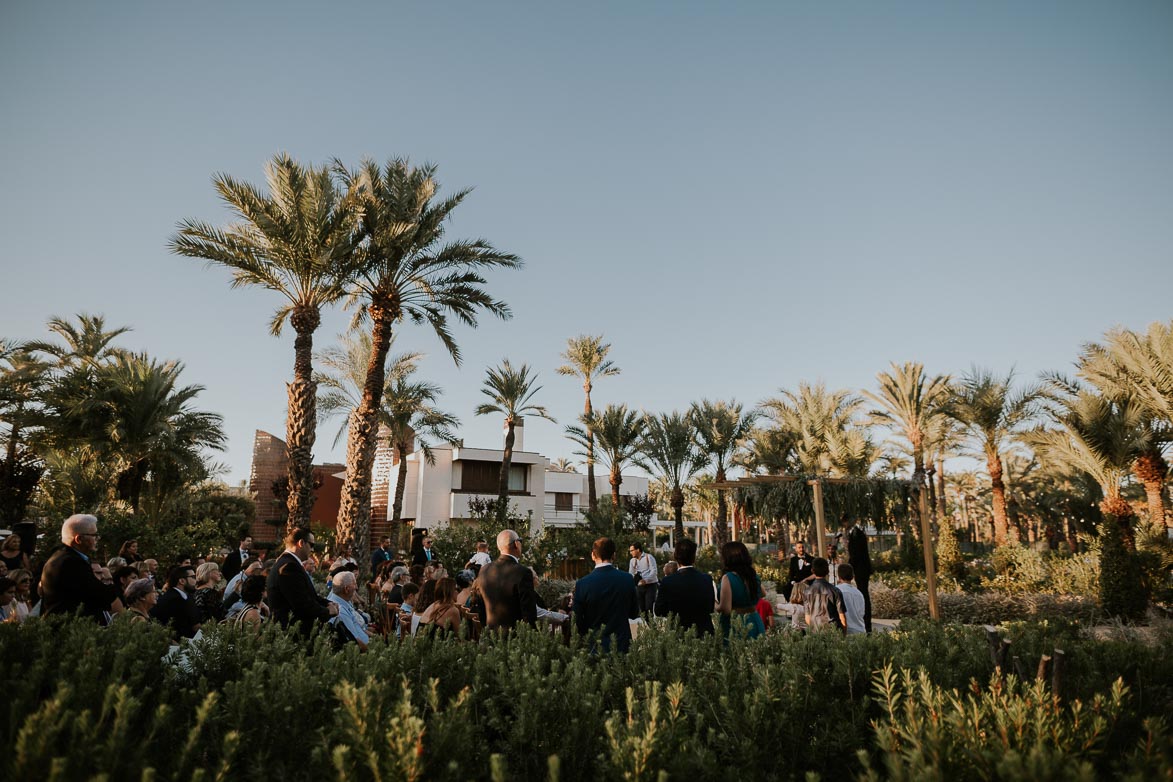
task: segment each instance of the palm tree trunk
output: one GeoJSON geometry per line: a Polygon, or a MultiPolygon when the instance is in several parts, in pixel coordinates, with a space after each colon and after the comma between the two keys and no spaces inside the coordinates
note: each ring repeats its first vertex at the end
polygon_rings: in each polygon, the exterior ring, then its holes
{"type": "Polygon", "coordinates": [[[673,488],[671,499],[671,505],[674,511],[675,527],[675,535],[677,540],[683,539],[684,535],[683,517],[684,497],[682,489],[678,485],[673,488]]]}
{"type": "Polygon", "coordinates": [[[1168,471],[1168,464],[1158,449],[1148,449],[1135,460],[1134,473],[1145,488],[1151,526],[1155,529],[1164,528],[1169,522],[1165,506],[1164,495],[1165,476],[1168,471]]]}
{"type": "Polygon", "coordinates": [[[937,492],[938,510],[939,519],[942,521],[946,520],[947,511],[946,482],[942,460],[936,461],[936,474],[938,486],[937,492]]]}
{"type": "Polygon", "coordinates": [[[296,308],[291,317],[291,324],[296,332],[295,349],[294,379],[288,386],[287,442],[289,458],[288,528],[308,528],[314,499],[313,474],[313,451],[316,435],[316,386],[312,374],[313,334],[320,323],[320,313],[313,307],[296,308]]]}
{"type": "Polygon", "coordinates": [[[620,500],[620,487],[622,480],[622,476],[619,470],[618,466],[612,466],[610,473],[611,497],[613,507],[617,513],[621,507],[620,500]]]}
{"type": "MultiPolygon", "coordinates": [[[[713,531],[714,543],[719,553],[722,547],[729,541],[728,518],[728,509],[724,489],[717,489],[717,513],[713,531]]],[[[718,466],[716,473],[716,482],[723,483],[726,479],[726,474],[723,466],[718,466]]]]}
{"type": "Polygon", "coordinates": [[[346,475],[341,492],[337,531],[339,542],[352,546],[352,554],[362,574],[367,574],[370,556],[371,477],[377,448],[378,414],[381,405],[386,377],[386,358],[390,348],[395,312],[389,307],[372,301],[369,310],[372,321],[372,347],[360,404],[351,417],[348,438],[346,475]]]}
{"type": "Polygon", "coordinates": [[[994,529],[994,540],[995,546],[1005,546],[1008,541],[1008,517],[1004,483],[1002,478],[1003,470],[1000,457],[996,451],[991,450],[987,454],[987,467],[991,480],[992,502],[994,529]]]}
{"type": "MultiPolygon", "coordinates": [[[[407,449],[406,444],[397,443],[396,448],[399,453],[399,463],[397,473],[396,486],[393,500],[392,513],[392,526],[397,531],[398,537],[402,539],[402,509],[407,477],[407,467],[406,463],[407,449]]],[[[408,547],[400,540],[400,547],[405,549],[408,547]]]]}
{"type": "Polygon", "coordinates": [[[593,386],[588,382],[584,383],[585,401],[584,411],[587,442],[586,463],[588,482],[588,509],[592,512],[597,511],[597,491],[595,482],[594,459],[594,439],[593,430],[590,424],[590,419],[593,412],[590,395],[593,386]]]}
{"type": "Polygon", "coordinates": [[[504,526],[507,518],[509,489],[508,484],[512,454],[515,441],[514,421],[511,416],[507,421],[507,432],[505,442],[501,469],[499,476],[497,518],[499,524],[504,526]]]}

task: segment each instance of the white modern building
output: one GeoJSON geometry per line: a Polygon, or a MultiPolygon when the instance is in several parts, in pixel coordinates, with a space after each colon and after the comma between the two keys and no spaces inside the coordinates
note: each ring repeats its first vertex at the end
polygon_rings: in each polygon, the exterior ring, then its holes
{"type": "MultiPolygon", "coordinates": [[[[430,464],[421,449],[406,457],[407,472],[402,514],[403,520],[423,527],[436,528],[473,517],[468,504],[473,500],[496,501],[503,450],[465,447],[439,446],[431,448],[434,461],[430,464]]],[[[583,512],[588,505],[587,478],[584,474],[549,471],[550,460],[541,454],[524,450],[524,421],[515,426],[515,441],[509,479],[511,505],[522,515],[529,518],[531,533],[546,525],[568,527],[584,523],[583,512]]],[[[624,474],[620,488],[621,496],[643,495],[648,493],[648,478],[624,474]]],[[[607,470],[596,467],[596,488],[598,496],[609,496],[611,491],[607,470]]],[[[375,470],[389,476],[392,494],[399,464],[394,463],[385,471],[375,470]]]]}

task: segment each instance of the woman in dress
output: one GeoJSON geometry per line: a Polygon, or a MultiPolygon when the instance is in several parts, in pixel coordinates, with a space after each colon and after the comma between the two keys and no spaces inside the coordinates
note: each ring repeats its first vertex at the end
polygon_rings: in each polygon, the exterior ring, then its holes
{"type": "Polygon", "coordinates": [[[214,562],[206,562],[196,567],[196,581],[197,589],[194,596],[195,604],[201,618],[201,623],[219,622],[223,617],[223,597],[219,587],[221,576],[220,566],[214,562]]]}
{"type": "Polygon", "coordinates": [[[31,570],[29,558],[21,549],[21,539],[19,535],[14,533],[5,538],[0,547],[0,559],[6,566],[8,571],[13,571],[18,569],[31,570]]]}
{"type": "Polygon", "coordinates": [[[253,630],[258,630],[265,619],[265,612],[262,606],[266,588],[266,578],[261,575],[254,575],[246,578],[241,588],[241,599],[245,606],[235,616],[232,621],[234,627],[247,627],[253,630]]]}
{"type": "Polygon", "coordinates": [[[435,582],[435,599],[423,613],[420,619],[420,628],[426,628],[434,634],[458,634],[463,614],[456,600],[457,594],[456,583],[454,579],[446,577],[435,582]]]}
{"type": "Polygon", "coordinates": [[[119,551],[118,556],[125,560],[126,564],[132,564],[143,561],[143,557],[139,555],[138,548],[138,541],[135,539],[129,539],[122,544],[119,551]]]}
{"type": "Polygon", "coordinates": [[[739,627],[738,634],[744,633],[746,638],[755,638],[764,634],[765,630],[761,617],[756,609],[758,601],[764,594],[750,555],[744,544],[739,541],[730,541],[721,548],[722,565],[724,573],[720,582],[718,604],[721,627],[726,640],[730,636],[733,627],[739,627]]]}

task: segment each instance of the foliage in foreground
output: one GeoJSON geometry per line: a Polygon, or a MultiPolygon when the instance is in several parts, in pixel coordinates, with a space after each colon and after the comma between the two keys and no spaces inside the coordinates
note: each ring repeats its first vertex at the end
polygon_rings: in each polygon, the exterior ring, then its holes
{"type": "MultiPolygon", "coordinates": [[[[802,779],[809,770],[831,778],[862,775],[916,776],[957,741],[926,724],[903,724],[899,750],[891,748],[898,701],[944,720],[965,720],[948,690],[970,691],[968,698],[1045,711],[1065,741],[1025,733],[1024,747],[1041,746],[1043,770],[1091,769],[1098,774],[1170,774],[1169,739],[1159,723],[1141,721],[1173,710],[1173,661],[1164,651],[1173,640],[1171,628],[1151,628],[1147,642],[1129,635],[1093,642],[1071,625],[1040,623],[1010,627],[1016,654],[1030,663],[1059,645],[1067,651],[1068,673],[1064,705],[1048,712],[1041,689],[1009,684],[999,692],[971,683],[991,681],[993,666],[979,630],[911,621],[903,632],[867,637],[779,635],[755,642],[686,639],[670,631],[644,633],[626,657],[595,657],[534,631],[474,644],[426,640],[333,653],[323,641],[310,649],[273,627],[256,637],[218,627],[178,665],[159,663],[168,648],[164,630],[120,624],[105,632],[82,622],[35,622],[0,626],[0,655],[6,664],[6,706],[0,717],[0,775],[9,779],[139,778],[149,768],[155,779],[232,778],[332,779],[658,778],[802,779]],[[909,669],[897,700],[895,674],[889,674],[880,697],[874,697],[874,673],[909,669]],[[1090,743],[1076,717],[1078,708],[1100,720],[1090,743]],[[1096,701],[1119,677],[1118,698],[1096,701]],[[921,748],[908,755],[913,732],[921,748]]],[[[1006,738],[989,731],[966,737],[972,751],[996,756],[1006,738]]]]}

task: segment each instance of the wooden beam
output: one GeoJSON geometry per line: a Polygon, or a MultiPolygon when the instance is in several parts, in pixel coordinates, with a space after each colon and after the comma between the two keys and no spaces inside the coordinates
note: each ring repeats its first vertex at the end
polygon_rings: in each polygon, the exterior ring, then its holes
{"type": "Polygon", "coordinates": [[[818,557],[822,558],[826,558],[826,531],[822,487],[821,479],[816,478],[808,483],[813,487],[813,502],[815,515],[817,540],[816,543],[816,552],[818,557]]]}

